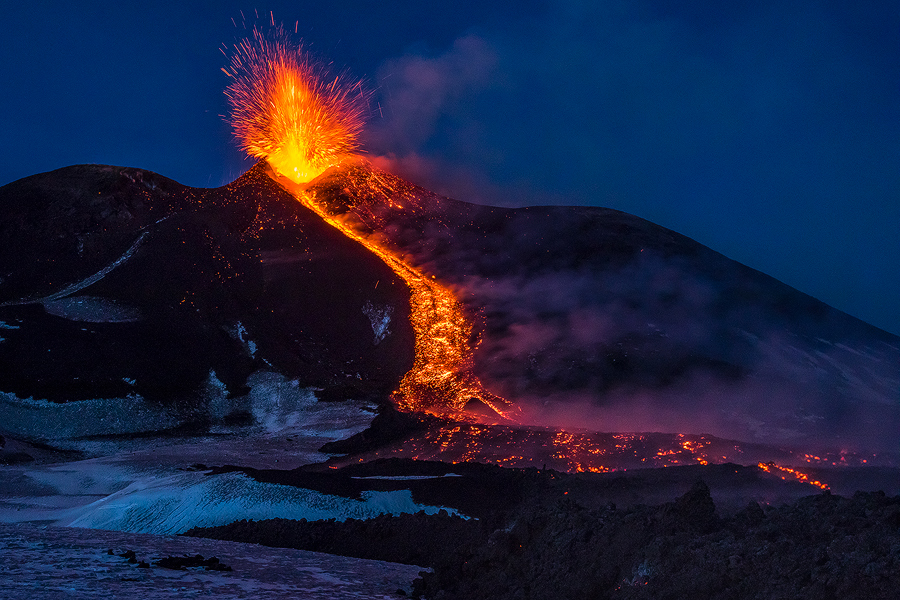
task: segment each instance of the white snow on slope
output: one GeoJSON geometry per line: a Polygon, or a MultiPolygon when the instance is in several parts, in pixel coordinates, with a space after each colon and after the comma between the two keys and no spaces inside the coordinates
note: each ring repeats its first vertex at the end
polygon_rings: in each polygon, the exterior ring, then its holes
{"type": "Polygon", "coordinates": [[[117,267],[127,262],[142,244],[148,232],[144,231],[126,252],[117,259],[96,273],[82,280],[71,285],[56,293],[41,299],[44,301],[59,299],[73,294],[99,281],[117,267]]]}
{"type": "Polygon", "coordinates": [[[415,504],[409,490],[390,492],[364,492],[360,501],[289,486],[257,482],[240,473],[235,472],[213,476],[197,473],[186,473],[164,478],[138,481],[121,490],[87,506],[60,514],[57,525],[146,533],[166,534],[181,533],[193,527],[207,527],[227,524],[242,519],[258,520],[275,518],[316,520],[333,519],[342,521],[348,518],[365,519],[386,513],[393,514],[424,512],[431,514],[437,513],[442,508],[415,504]]]}
{"type": "Polygon", "coordinates": [[[177,426],[182,421],[176,414],[156,404],[148,403],[136,393],[123,398],[92,399],[61,404],[30,398],[22,399],[14,394],[0,391],[0,423],[5,430],[25,439],[44,441],[67,439],[80,436],[131,433],[164,429],[177,426]]]}
{"type": "Polygon", "coordinates": [[[137,308],[109,299],[93,296],[74,296],[52,300],[44,300],[42,304],[47,313],[74,321],[101,323],[116,323],[135,322],[142,318],[141,312],[137,308]]]}
{"type": "Polygon", "coordinates": [[[250,357],[255,358],[257,350],[257,344],[253,341],[249,339],[247,331],[244,325],[239,320],[228,332],[231,337],[242,344],[250,357]]]}
{"type": "Polygon", "coordinates": [[[90,276],[70,285],[55,293],[41,298],[7,302],[0,304],[0,307],[39,303],[57,300],[76,293],[101,280],[114,269],[128,261],[142,244],[148,232],[144,231],[137,239],[120,257],[96,273],[90,276]]]}
{"type": "MultiPolygon", "coordinates": [[[[97,456],[52,463],[41,462],[10,465],[0,469],[0,522],[40,522],[91,528],[163,533],[183,531],[191,527],[219,525],[242,519],[289,518],[324,519],[369,518],[383,513],[436,512],[442,507],[417,505],[408,490],[366,493],[358,500],[287,486],[257,482],[237,472],[209,476],[197,463],[287,469],[326,460],[327,456],[317,451],[323,443],[358,433],[372,421],[373,410],[363,402],[317,403],[312,391],[277,373],[259,372],[250,378],[251,394],[230,400],[223,384],[210,372],[209,388],[220,395],[209,404],[227,412],[227,402],[240,402],[253,413],[256,424],[199,436],[80,439],[58,439],[53,444],[97,456]]],[[[104,418],[122,428],[121,413],[135,413],[125,399],[79,402],[60,405],[13,397],[8,413],[21,419],[23,412],[34,414],[18,427],[49,437],[60,435],[66,437],[104,418]],[[93,414],[83,412],[93,406],[93,414]]],[[[7,429],[10,425],[0,413],[0,427],[7,429]]]]}
{"type": "MultiPolygon", "coordinates": [[[[365,403],[318,403],[313,388],[300,386],[297,380],[289,379],[278,373],[259,370],[248,378],[247,383],[251,390],[246,396],[231,397],[214,372],[210,372],[205,389],[208,415],[217,421],[238,410],[252,414],[255,424],[254,434],[315,436],[328,438],[322,442],[349,436],[365,428],[371,420],[374,408],[365,403]]],[[[177,409],[146,401],[139,394],[131,393],[126,397],[91,399],[60,403],[31,398],[20,398],[12,393],[0,391],[0,427],[18,437],[32,441],[53,442],[60,447],[74,447],[65,441],[88,436],[128,434],[171,429],[184,423],[191,416],[180,413],[177,409]]],[[[219,427],[213,433],[233,433],[235,428],[219,427]]]]}
{"type": "Polygon", "coordinates": [[[248,378],[247,383],[251,388],[249,399],[253,419],[268,432],[272,433],[298,427],[308,412],[315,409],[318,403],[313,388],[301,387],[297,380],[290,380],[280,374],[272,372],[256,372],[248,378]]]}
{"type": "Polygon", "coordinates": [[[374,334],[374,345],[378,345],[390,333],[389,326],[393,311],[393,307],[389,305],[379,306],[374,305],[371,301],[367,301],[361,311],[369,318],[374,334]]]}
{"type": "MultiPolygon", "coordinates": [[[[279,373],[271,371],[257,371],[248,378],[246,383],[252,389],[248,395],[234,397],[230,395],[224,383],[211,370],[206,385],[206,396],[209,403],[209,415],[215,419],[222,419],[229,414],[240,411],[251,413],[259,433],[268,435],[281,434],[295,430],[298,434],[309,435],[318,415],[333,413],[347,413],[347,426],[328,432],[338,438],[358,432],[358,419],[350,418],[352,414],[357,414],[360,409],[367,410],[368,404],[318,403],[314,388],[301,386],[297,379],[289,379],[279,373]]],[[[334,420],[331,426],[339,422],[334,420]]]]}

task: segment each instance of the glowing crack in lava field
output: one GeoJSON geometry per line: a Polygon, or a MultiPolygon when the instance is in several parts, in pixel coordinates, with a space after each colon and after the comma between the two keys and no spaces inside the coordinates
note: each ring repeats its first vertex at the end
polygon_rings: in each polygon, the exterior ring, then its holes
{"type": "Polygon", "coordinates": [[[789,477],[823,489],[828,485],[794,468],[779,466],[775,462],[813,467],[878,463],[879,455],[848,452],[807,454],[726,440],[707,435],[652,433],[596,433],[521,426],[521,409],[513,402],[487,390],[475,373],[473,355],[478,344],[472,322],[453,290],[419,267],[380,234],[393,211],[415,213],[420,207],[415,186],[376,168],[357,155],[357,137],[363,127],[367,98],[363,86],[342,75],[330,76],[279,28],[269,37],[254,28],[253,37],[236,45],[230,67],[224,71],[232,80],[226,91],[232,110],[230,120],[243,151],[267,162],[269,176],[325,221],[375,254],[405,282],[410,289],[411,321],[415,335],[415,362],[391,397],[400,412],[433,414],[444,423],[424,433],[348,459],[344,462],[394,456],[455,462],[471,460],[513,467],[547,467],[572,472],[606,472],[636,468],[733,462],[752,464],[783,479],[789,477]],[[337,166],[336,182],[344,195],[337,202],[326,186],[315,184],[337,166]],[[479,402],[491,410],[478,409],[479,402]]]}

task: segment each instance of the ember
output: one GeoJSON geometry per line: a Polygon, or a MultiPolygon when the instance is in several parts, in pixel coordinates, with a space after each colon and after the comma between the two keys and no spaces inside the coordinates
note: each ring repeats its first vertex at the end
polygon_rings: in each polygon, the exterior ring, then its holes
{"type": "MultiPolygon", "coordinates": [[[[733,463],[744,465],[752,465],[786,480],[790,478],[822,488],[824,484],[792,468],[779,466],[807,463],[807,455],[793,450],[759,444],[745,443],[702,434],[640,433],[608,433],[581,431],[560,431],[538,428],[459,422],[449,422],[401,441],[388,444],[377,449],[337,460],[335,464],[346,464],[396,456],[455,463],[476,462],[518,468],[547,468],[571,473],[586,472],[603,473],[638,469],[733,463]]],[[[853,453],[844,451],[839,454],[844,460],[838,464],[848,467],[858,467],[875,463],[893,467],[897,457],[853,453]]],[[[810,467],[833,468],[837,453],[823,452],[816,461],[808,463],[810,467]]]]}

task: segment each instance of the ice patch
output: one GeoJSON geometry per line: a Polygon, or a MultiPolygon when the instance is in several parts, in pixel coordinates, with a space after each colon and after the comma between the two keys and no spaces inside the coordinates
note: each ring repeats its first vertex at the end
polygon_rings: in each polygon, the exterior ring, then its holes
{"type": "Polygon", "coordinates": [[[76,296],[52,300],[45,300],[41,303],[47,313],[74,321],[101,323],[117,323],[134,322],[139,320],[143,317],[137,308],[125,305],[115,301],[100,297],[88,296],[76,296]]]}
{"type": "Polygon", "coordinates": [[[361,311],[369,318],[374,334],[374,345],[377,345],[390,333],[389,326],[394,308],[390,305],[376,306],[371,301],[367,301],[361,311]]]}
{"type": "Polygon", "coordinates": [[[349,518],[368,519],[383,514],[415,513],[421,511],[431,514],[444,510],[457,515],[456,510],[414,503],[410,490],[386,492],[366,491],[356,500],[291,486],[258,482],[238,472],[210,476],[195,472],[137,481],[120,490],[86,506],[64,511],[56,518],[56,525],[144,533],[177,534],[194,527],[207,527],[223,525],[242,519],[257,520],[276,518],[318,520],[332,519],[343,521],[349,518]]]}

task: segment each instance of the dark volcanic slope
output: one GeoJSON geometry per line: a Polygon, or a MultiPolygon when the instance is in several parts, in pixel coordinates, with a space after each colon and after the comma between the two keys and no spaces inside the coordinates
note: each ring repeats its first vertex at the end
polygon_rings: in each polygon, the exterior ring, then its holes
{"type": "Polygon", "coordinates": [[[224,383],[231,395],[245,393],[248,375],[260,369],[274,370],[338,398],[380,396],[391,391],[411,364],[413,343],[408,320],[408,289],[381,261],[309,212],[256,168],[226,187],[211,190],[189,188],[155,174],[135,169],[89,165],[71,167],[19,180],[0,189],[0,337],[0,391],[13,396],[64,402],[83,399],[137,397],[179,408],[183,419],[205,421],[204,389],[224,383]],[[378,328],[388,313],[387,335],[378,336],[378,328]]]}
{"type": "MultiPolygon", "coordinates": [[[[900,422],[900,339],[868,325],[676,233],[633,216],[602,208],[544,207],[512,209],[478,206],[443,198],[361,162],[331,170],[309,188],[332,212],[345,214],[362,234],[371,235],[457,291],[479,326],[476,370],[490,390],[522,406],[529,424],[623,431],[706,433],[741,441],[895,451],[900,422]]],[[[78,166],[30,177],[0,188],[0,387],[6,407],[28,397],[55,401],[129,397],[178,407],[179,414],[156,427],[223,417],[221,407],[209,413],[209,390],[241,397],[252,372],[274,370],[331,398],[385,397],[411,365],[413,347],[407,288],[378,258],[336,231],[285,193],[259,166],[227,187],[209,190],[188,188],[146,171],[114,167],[78,166]]]]}
{"type": "Polygon", "coordinates": [[[542,207],[511,209],[471,205],[441,197],[362,163],[331,171],[315,181],[312,190],[336,213],[346,215],[361,233],[374,235],[431,274],[455,287],[481,325],[482,339],[476,355],[477,371],[490,390],[528,408],[528,422],[594,428],[609,431],[664,431],[705,432],[746,441],[807,444],[815,441],[895,451],[900,422],[900,339],[841,312],[770,277],[738,263],[686,237],[631,215],[604,208],[542,207]]]}

